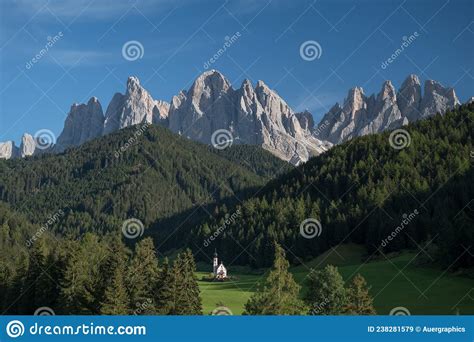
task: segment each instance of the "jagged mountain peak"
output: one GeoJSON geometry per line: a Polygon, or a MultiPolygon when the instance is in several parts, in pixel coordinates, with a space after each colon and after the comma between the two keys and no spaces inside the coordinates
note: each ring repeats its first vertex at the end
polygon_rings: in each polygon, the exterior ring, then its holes
{"type": "Polygon", "coordinates": [[[364,91],[362,87],[354,87],[350,89],[349,90],[347,96],[344,101],[344,106],[349,105],[361,103],[364,101],[365,97],[364,91]]]}
{"type": "Polygon", "coordinates": [[[253,88],[253,86],[250,80],[246,78],[247,79],[244,79],[242,83],[241,88],[245,88],[249,87],[253,88]]]}
{"type": "Polygon", "coordinates": [[[18,149],[15,145],[14,141],[6,141],[4,142],[0,142],[0,159],[9,159],[14,158],[18,156],[18,149]]]}
{"type": "Polygon", "coordinates": [[[381,91],[379,94],[379,96],[383,99],[387,98],[387,97],[391,98],[395,98],[396,96],[396,92],[395,88],[390,80],[388,80],[383,83],[381,91]]]}
{"type": "Polygon", "coordinates": [[[127,80],[127,88],[130,88],[136,86],[140,86],[140,82],[138,77],[136,76],[129,76],[127,80]]]}
{"type": "Polygon", "coordinates": [[[232,87],[231,86],[230,82],[223,74],[216,70],[212,69],[204,72],[196,78],[191,89],[207,88],[221,90],[226,90],[232,87]]]}
{"type": "Polygon", "coordinates": [[[20,153],[21,157],[25,157],[30,156],[34,154],[36,149],[36,143],[35,139],[31,134],[25,133],[24,133],[21,140],[20,151],[20,153]]]}
{"type": "Polygon", "coordinates": [[[78,104],[76,103],[72,105],[65,121],[63,130],[57,140],[57,144],[54,148],[55,151],[60,152],[64,151],[67,148],[80,145],[87,141],[100,136],[102,134],[104,123],[104,116],[101,104],[97,97],[91,97],[87,103],[78,104]]]}
{"type": "Polygon", "coordinates": [[[99,99],[96,97],[94,96],[90,98],[88,102],[88,104],[97,103],[101,104],[99,103],[99,99]]]}
{"type": "Polygon", "coordinates": [[[107,134],[122,128],[146,122],[151,123],[157,123],[161,124],[166,122],[168,114],[169,106],[168,102],[154,100],[150,93],[140,84],[138,77],[134,76],[130,76],[127,80],[126,90],[125,94],[116,93],[109,104],[106,111],[104,125],[103,133],[107,134]]]}
{"type": "Polygon", "coordinates": [[[424,92],[422,100],[420,106],[420,117],[422,118],[439,113],[443,114],[447,109],[451,109],[460,104],[458,99],[453,88],[445,87],[440,83],[436,81],[432,80],[426,80],[424,86],[424,92]]]}
{"type": "Polygon", "coordinates": [[[284,100],[280,96],[276,91],[272,89],[266,84],[262,80],[258,80],[255,88],[255,92],[257,96],[258,100],[263,107],[265,109],[274,113],[280,111],[283,117],[288,117],[294,114],[294,112],[284,100]],[[279,109],[276,107],[280,107],[279,109]]]}
{"type": "Polygon", "coordinates": [[[320,142],[310,135],[313,123],[311,114],[303,114],[296,116],[293,111],[281,97],[261,80],[254,87],[250,80],[244,80],[240,88],[235,91],[228,80],[220,73],[214,70],[210,70],[199,76],[195,81],[188,92],[180,94],[173,98],[169,116],[169,127],[172,131],[182,134],[187,137],[207,144],[211,143],[212,134],[217,130],[224,129],[232,133],[235,143],[254,144],[259,145],[285,160],[290,160],[296,152],[303,161],[323,150],[319,148],[320,142]]]}
{"type": "Polygon", "coordinates": [[[366,108],[366,97],[364,91],[362,87],[354,87],[350,89],[346,98],[344,101],[344,108],[347,113],[353,118],[366,108]]]}
{"type": "Polygon", "coordinates": [[[262,91],[271,91],[271,90],[264,81],[260,80],[258,80],[256,84],[256,90],[257,88],[260,89],[262,91]]]}
{"type": "Polygon", "coordinates": [[[241,85],[240,90],[244,93],[249,96],[255,92],[254,88],[250,80],[245,78],[241,85]]]}
{"type": "Polygon", "coordinates": [[[423,97],[421,93],[421,84],[418,76],[411,74],[403,82],[398,93],[390,80],[382,84],[382,89],[377,95],[365,96],[362,88],[357,87],[350,89],[341,109],[337,104],[325,115],[316,129],[322,138],[336,144],[357,136],[380,132],[386,129],[392,129],[427,116],[433,115],[438,112],[443,114],[446,110],[455,107],[459,102],[452,88],[445,88],[438,82],[431,80],[425,81],[423,97]]]}
{"type": "Polygon", "coordinates": [[[407,77],[403,82],[401,86],[401,90],[402,89],[408,86],[421,85],[421,83],[419,77],[415,74],[411,74],[407,76],[407,77]]]}

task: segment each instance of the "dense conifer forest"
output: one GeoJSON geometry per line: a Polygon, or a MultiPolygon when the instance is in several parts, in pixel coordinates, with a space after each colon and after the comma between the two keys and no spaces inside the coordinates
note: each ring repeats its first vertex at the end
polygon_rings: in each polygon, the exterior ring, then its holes
{"type": "MultiPolygon", "coordinates": [[[[474,240],[474,104],[403,127],[410,135],[410,144],[402,149],[394,149],[389,142],[390,132],[358,138],[336,147],[296,168],[290,166],[257,147],[235,146],[226,151],[219,151],[174,135],[161,127],[148,127],[138,139],[133,127],[57,155],[45,155],[23,160],[0,161],[0,307],[3,313],[31,314],[40,306],[59,308],[57,313],[100,314],[202,314],[202,304],[195,276],[196,260],[207,260],[216,247],[222,258],[236,264],[274,268],[267,280],[268,284],[280,281],[291,290],[287,300],[298,313],[315,313],[298,298],[299,288],[286,271],[289,266],[314,257],[340,243],[353,242],[366,246],[368,256],[425,246],[437,257],[434,262],[452,269],[472,269],[474,261],[473,253],[459,253],[471,247],[474,240]],[[143,237],[132,241],[124,237],[121,230],[123,221],[131,217],[141,219],[146,229],[143,237]],[[302,236],[299,225],[310,217],[321,222],[321,235],[310,239],[302,236]],[[202,243],[212,235],[217,236],[206,246],[202,243]],[[176,251],[171,261],[165,257],[170,251],[176,251]]],[[[374,313],[364,278],[354,278],[345,295],[339,312],[374,313]],[[353,303],[362,298],[362,306],[353,303]]],[[[271,285],[259,289],[246,306],[247,313],[262,314],[287,313],[273,297],[271,285]],[[259,302],[269,303],[270,311],[259,311],[259,302]]],[[[320,275],[338,283],[337,271],[330,268],[320,275]]],[[[310,278],[310,288],[317,288],[318,277],[310,278]]],[[[320,293],[308,293],[308,298],[319,298],[320,293]]]]}

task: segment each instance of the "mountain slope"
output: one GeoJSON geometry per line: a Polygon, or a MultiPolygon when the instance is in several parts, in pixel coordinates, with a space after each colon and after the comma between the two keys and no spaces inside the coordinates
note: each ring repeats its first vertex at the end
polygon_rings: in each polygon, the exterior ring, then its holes
{"type": "Polygon", "coordinates": [[[238,256],[234,263],[267,266],[271,263],[271,249],[268,244],[273,240],[277,240],[290,250],[289,257],[295,262],[320,254],[329,248],[343,242],[354,242],[366,245],[368,253],[376,253],[379,248],[385,252],[395,251],[405,248],[417,248],[416,244],[428,244],[433,255],[441,263],[455,267],[474,267],[474,257],[463,249],[474,245],[474,220],[472,200],[474,196],[474,103],[457,110],[406,126],[412,143],[402,149],[395,149],[389,132],[362,137],[335,147],[326,153],[316,157],[292,171],[270,182],[260,194],[234,207],[223,208],[220,214],[186,234],[190,245],[203,257],[217,248],[224,260],[233,260],[238,256]],[[300,224],[309,217],[321,222],[322,234],[307,240],[300,232],[300,224]],[[240,216],[232,222],[225,224],[225,217],[238,211],[240,216]],[[212,243],[204,244],[213,234],[219,236],[212,243]],[[395,231],[395,237],[386,240],[395,231]]]}
{"type": "Polygon", "coordinates": [[[260,187],[277,171],[289,165],[257,147],[247,149],[245,155],[239,154],[239,164],[232,161],[232,152],[221,151],[217,153],[207,146],[179,137],[163,127],[144,124],[131,127],[87,143],[78,148],[67,150],[64,154],[42,156],[34,158],[0,161],[0,199],[10,204],[13,208],[27,213],[31,220],[38,223],[46,222],[49,216],[61,209],[65,213],[55,224],[55,229],[65,232],[70,231],[77,233],[85,231],[118,231],[123,220],[133,217],[142,220],[146,227],[156,221],[189,210],[201,204],[235,201],[236,194],[242,199],[255,187],[260,187]],[[243,164],[246,158],[249,164],[243,164]]]}

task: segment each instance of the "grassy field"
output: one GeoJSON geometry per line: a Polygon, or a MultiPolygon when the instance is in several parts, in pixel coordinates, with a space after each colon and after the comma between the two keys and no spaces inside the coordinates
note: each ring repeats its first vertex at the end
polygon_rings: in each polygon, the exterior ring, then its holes
{"type": "MultiPolygon", "coordinates": [[[[474,279],[457,276],[439,269],[415,266],[413,262],[415,254],[406,253],[386,259],[362,263],[362,259],[364,251],[360,246],[352,245],[345,245],[324,254],[315,259],[291,269],[296,281],[304,286],[304,280],[310,268],[320,268],[328,264],[337,265],[345,280],[349,279],[357,273],[361,273],[372,287],[370,292],[374,298],[377,314],[388,314],[393,307],[405,307],[413,314],[474,314],[474,279]]],[[[263,275],[253,274],[246,274],[241,270],[237,273],[233,272],[231,266],[228,273],[238,278],[228,282],[213,282],[199,281],[205,314],[210,313],[218,303],[227,307],[235,314],[242,314],[245,303],[255,289],[256,283],[261,280],[263,275]]],[[[198,280],[209,273],[197,272],[198,280]]]]}

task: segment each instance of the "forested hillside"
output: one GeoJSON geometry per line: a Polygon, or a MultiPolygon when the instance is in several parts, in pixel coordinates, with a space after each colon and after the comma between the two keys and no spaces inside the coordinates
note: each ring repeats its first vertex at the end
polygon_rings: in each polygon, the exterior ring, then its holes
{"type": "MultiPolygon", "coordinates": [[[[290,165],[256,146],[235,146],[222,151],[186,139],[172,133],[165,128],[145,124],[132,127],[93,141],[59,155],[47,155],[19,160],[0,161],[0,200],[9,203],[13,209],[23,213],[33,222],[44,224],[51,216],[63,211],[50,229],[64,234],[91,232],[105,233],[119,230],[123,220],[133,217],[142,221],[147,228],[153,224],[164,228],[176,221],[171,219],[160,221],[199,206],[216,202],[231,203],[236,200],[234,195],[243,198],[254,193],[251,188],[259,188],[275,174],[289,169],[290,165]]],[[[207,213],[201,210],[194,213],[191,222],[197,222],[202,215],[207,213]]]]}
{"type": "Polygon", "coordinates": [[[187,237],[188,244],[199,254],[201,249],[208,254],[217,247],[223,259],[239,264],[249,264],[260,267],[270,265],[272,258],[269,241],[276,240],[292,252],[287,255],[293,262],[316,256],[333,246],[343,242],[354,242],[366,245],[368,255],[376,254],[379,247],[385,253],[426,244],[432,254],[443,265],[457,267],[472,267],[474,263],[473,251],[469,253],[464,250],[474,244],[474,146],[474,103],[453,111],[404,127],[410,134],[410,144],[403,149],[395,149],[390,144],[390,132],[362,137],[336,147],[269,183],[259,195],[233,207],[220,207],[220,215],[193,229],[187,237]],[[314,218],[322,223],[322,235],[307,239],[300,234],[300,225],[306,218],[314,218]],[[210,235],[219,235],[208,247],[203,248],[203,243],[210,235]],[[238,211],[238,219],[225,224],[225,218],[238,211]],[[395,231],[395,236],[387,243],[381,243],[395,231]]]}

